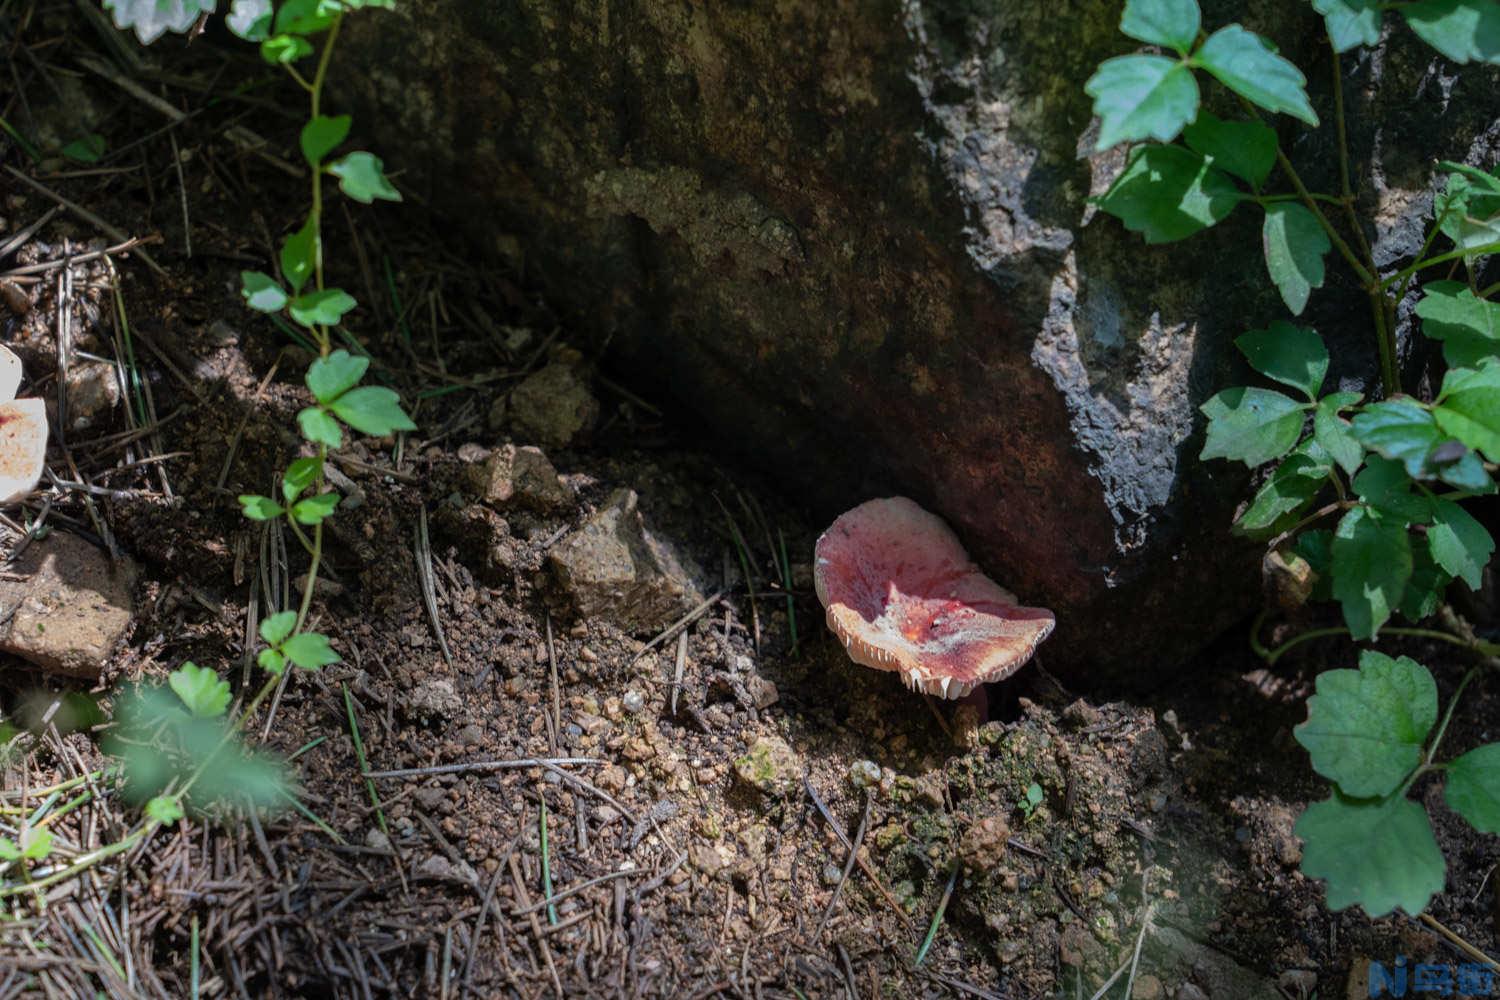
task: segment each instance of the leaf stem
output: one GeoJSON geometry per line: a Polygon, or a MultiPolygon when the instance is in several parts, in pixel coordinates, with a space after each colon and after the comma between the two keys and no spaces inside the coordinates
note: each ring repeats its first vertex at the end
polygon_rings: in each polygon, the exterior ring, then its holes
{"type": "Polygon", "coordinates": [[[1456,249],[1430,258],[1420,259],[1407,267],[1384,279],[1381,283],[1382,288],[1409,277],[1419,271],[1468,256],[1478,256],[1500,252],[1500,242],[1473,247],[1456,249]]]}

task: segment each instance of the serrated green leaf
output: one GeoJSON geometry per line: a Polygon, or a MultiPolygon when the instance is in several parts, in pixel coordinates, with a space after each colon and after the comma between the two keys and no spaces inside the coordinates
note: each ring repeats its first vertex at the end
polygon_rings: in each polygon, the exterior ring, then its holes
{"type": "Polygon", "coordinates": [[[1276,54],[1265,40],[1237,24],[1231,24],[1213,33],[1194,56],[1194,63],[1208,71],[1227,87],[1256,105],[1272,112],[1287,113],[1316,128],[1320,121],[1310,105],[1305,89],[1306,79],[1293,63],[1276,54]]]}
{"type": "Polygon", "coordinates": [[[1314,601],[1332,601],[1331,587],[1332,565],[1331,552],[1333,533],[1330,529],[1314,529],[1301,532],[1292,542],[1292,550],[1308,563],[1316,577],[1310,599],[1314,601]]]}
{"type": "Polygon", "coordinates": [[[300,147],[305,160],[312,168],[317,169],[326,155],[344,141],[348,134],[352,120],[350,115],[330,116],[319,115],[304,124],[300,134],[300,147]]]}
{"type": "Polygon", "coordinates": [[[1429,464],[1441,481],[1458,489],[1477,495],[1495,493],[1496,486],[1479,455],[1455,439],[1450,439],[1439,445],[1429,457],[1429,464]],[[1449,449],[1462,449],[1461,454],[1455,454],[1449,449]]]}
{"type": "Polygon", "coordinates": [[[1444,438],[1430,410],[1409,399],[1399,398],[1371,404],[1354,417],[1351,425],[1354,436],[1367,448],[1386,458],[1401,462],[1408,476],[1415,479],[1427,475],[1427,457],[1444,438]]]}
{"type": "Polygon", "coordinates": [[[1380,515],[1411,523],[1425,523],[1430,517],[1430,506],[1426,498],[1412,492],[1413,483],[1400,462],[1375,455],[1369,455],[1364,468],[1353,479],[1351,484],[1355,494],[1380,515]]]}
{"type": "Polygon", "coordinates": [[[294,320],[306,327],[331,326],[338,324],[343,316],[358,305],[356,300],[345,291],[336,288],[305,293],[292,300],[288,307],[289,313],[294,320]]]}
{"type": "Polygon", "coordinates": [[[281,651],[288,660],[302,669],[315,670],[323,666],[341,662],[340,656],[333,650],[327,637],[318,633],[304,632],[290,637],[281,647],[281,651]]]}
{"type": "Polygon", "coordinates": [[[288,792],[285,778],[286,768],[278,759],[267,754],[247,752],[241,745],[217,758],[214,765],[205,772],[194,792],[211,800],[241,803],[247,802],[254,806],[271,807],[283,804],[288,792]]]}
{"type": "Polygon", "coordinates": [[[60,151],[63,156],[76,162],[87,164],[97,163],[103,156],[107,148],[106,138],[97,133],[89,133],[63,146],[60,151]]]}
{"type": "Polygon", "coordinates": [[[230,31],[242,39],[257,43],[265,41],[270,35],[273,19],[272,0],[233,0],[225,22],[230,31]]]}
{"type": "Polygon", "coordinates": [[[356,151],[346,155],[328,167],[329,173],[339,178],[341,191],[352,199],[368,205],[377,199],[397,202],[402,201],[402,197],[384,174],[382,159],[368,152],[356,151]]]}
{"type": "Polygon", "coordinates": [[[280,261],[283,274],[295,295],[299,293],[314,272],[317,257],[318,231],[313,219],[309,217],[301,228],[286,238],[280,252],[280,261]]]}
{"type": "Polygon", "coordinates": [[[306,384],[317,400],[321,403],[327,404],[357,384],[363,377],[369,365],[368,358],[353,355],[341,348],[315,360],[310,366],[306,375],[306,384]]]}
{"type": "Polygon", "coordinates": [[[1284,321],[1275,321],[1266,329],[1249,331],[1235,340],[1236,346],[1255,370],[1274,380],[1301,390],[1311,401],[1316,399],[1329,367],[1329,355],[1320,336],[1312,328],[1298,327],[1284,321]]]}
{"type": "Polygon", "coordinates": [[[1449,806],[1479,832],[1489,834],[1500,833],[1500,743],[1490,743],[1476,748],[1450,762],[1446,770],[1445,798],[1449,806]]]}
{"type": "Polygon", "coordinates": [[[1450,239],[1458,249],[1476,251],[1465,255],[1466,262],[1472,262],[1483,248],[1500,242],[1500,180],[1485,172],[1463,164],[1444,161],[1440,166],[1450,171],[1444,190],[1434,201],[1434,217],[1439,220],[1440,231],[1450,239]]]}
{"type": "Polygon", "coordinates": [[[1085,85],[1085,93],[1094,98],[1093,112],[1101,120],[1096,148],[1102,150],[1120,143],[1152,139],[1169,143],[1196,115],[1200,99],[1199,88],[1189,67],[1179,60],[1155,55],[1135,54],[1106,59],[1085,85]]]}
{"type": "Polygon", "coordinates": [[[322,460],[317,456],[298,458],[290,463],[283,477],[282,493],[287,503],[291,503],[316,482],[322,467],[322,460]]]}
{"type": "Polygon", "coordinates": [[[168,679],[169,686],[193,715],[202,718],[214,718],[224,714],[230,700],[229,684],[223,680],[211,669],[199,667],[191,661],[185,661],[178,669],[170,673],[168,679]]]}
{"type": "Polygon", "coordinates": [[[298,503],[292,508],[292,515],[298,522],[304,525],[316,525],[334,513],[340,499],[340,494],[329,492],[318,496],[309,498],[298,503]]]}
{"type": "Polygon", "coordinates": [[[1474,61],[1500,64],[1500,6],[1492,0],[1418,0],[1420,2],[1401,4],[1398,8],[1410,27],[1422,40],[1452,61],[1462,64],[1474,61]]]}
{"type": "Polygon", "coordinates": [[[1420,622],[1436,612],[1452,579],[1432,558],[1429,546],[1416,542],[1412,546],[1413,569],[1398,607],[1399,612],[1411,622],[1420,622]]]}
{"type": "Polygon", "coordinates": [[[269,673],[279,677],[283,673],[285,666],[285,656],[273,649],[265,649],[258,654],[257,661],[258,665],[269,673]]]}
{"type": "Polygon", "coordinates": [[[1224,170],[1257,187],[1264,183],[1275,163],[1278,141],[1274,131],[1262,123],[1253,121],[1224,121],[1204,108],[1184,131],[1183,138],[1189,148],[1211,159],[1213,166],[1224,170]]]}
{"type": "Polygon", "coordinates": [[[1178,146],[1146,145],[1133,150],[1124,170],[1098,203],[1102,210],[1120,219],[1129,231],[1142,233],[1149,244],[1180,240],[1217,223],[1230,214],[1238,203],[1247,197],[1226,174],[1211,167],[1203,156],[1178,146]]]}
{"type": "Polygon", "coordinates": [[[1380,0],[1313,0],[1313,8],[1324,16],[1326,28],[1331,42],[1336,52],[1342,53],[1360,45],[1376,45],[1380,35],[1381,8],[1380,0]]]}
{"type": "Polygon", "coordinates": [[[270,615],[261,621],[259,627],[259,635],[270,647],[278,647],[291,635],[296,623],[297,613],[289,610],[270,615]]]}
{"type": "Polygon", "coordinates": [[[1336,794],[1332,798],[1309,806],[1294,826],[1294,834],[1304,841],[1301,871],[1310,878],[1327,880],[1327,908],[1336,911],[1358,904],[1372,917],[1380,917],[1399,907],[1412,915],[1420,913],[1444,886],[1446,867],[1426,814],[1420,805],[1405,798],[1371,801],[1355,801],[1336,794]]]}
{"type": "Polygon", "coordinates": [[[1196,0],[1128,0],[1120,24],[1121,33],[1147,44],[1173,48],[1185,54],[1194,46],[1201,24],[1201,13],[1196,0]]]}
{"type": "Polygon", "coordinates": [[[257,311],[268,313],[277,313],[288,303],[288,297],[284,289],[270,276],[258,271],[241,271],[242,288],[241,293],[249,307],[257,311]]]}
{"type": "Polygon", "coordinates": [[[1361,653],[1358,670],[1341,669],[1322,672],[1316,679],[1316,693],[1308,699],[1308,720],[1294,728],[1294,737],[1309,753],[1314,771],[1336,783],[1343,794],[1359,798],[1384,796],[1395,790],[1422,759],[1423,746],[1438,714],[1437,686],[1427,668],[1405,656],[1395,659],[1371,649],[1361,653]]]}
{"type": "Polygon", "coordinates": [[[1353,392],[1336,392],[1322,398],[1314,412],[1314,439],[1346,474],[1352,475],[1363,461],[1364,449],[1352,433],[1350,424],[1339,415],[1340,411],[1359,402],[1362,398],[1361,394],[1353,392]]]}
{"type": "Polygon", "coordinates": [[[275,519],[284,513],[284,508],[269,497],[258,495],[239,495],[238,500],[241,505],[244,516],[252,520],[263,521],[275,519]]]}
{"type": "Polygon", "coordinates": [[[1340,604],[1352,637],[1357,640],[1373,639],[1398,606],[1412,572],[1411,542],[1404,523],[1384,519],[1364,506],[1357,506],[1346,513],[1335,531],[1331,547],[1331,593],[1340,604]]]}
{"type": "Polygon", "coordinates": [[[1482,573],[1495,551],[1495,542],[1483,525],[1459,505],[1449,500],[1435,499],[1432,503],[1432,522],[1428,529],[1427,536],[1434,561],[1450,575],[1463,580],[1472,590],[1478,590],[1482,583],[1482,573]]]}
{"type": "Polygon", "coordinates": [[[315,444],[322,444],[334,450],[342,446],[342,432],[337,420],[321,407],[306,407],[297,414],[298,425],[305,439],[315,444]]]}
{"type": "Polygon", "coordinates": [[[1282,462],[1256,493],[1251,502],[1234,524],[1234,531],[1254,538],[1276,533],[1288,517],[1304,509],[1328,483],[1324,475],[1310,476],[1304,473],[1318,469],[1317,463],[1306,456],[1294,453],[1282,462]]]}
{"type": "Polygon", "coordinates": [[[1466,445],[1483,453],[1491,462],[1500,461],[1500,361],[1487,363],[1473,369],[1452,369],[1447,372],[1433,414],[1440,427],[1466,445]]]}
{"type": "Polygon", "coordinates": [[[416,426],[401,408],[399,396],[392,389],[376,386],[364,386],[349,390],[332,403],[329,408],[346,424],[359,432],[373,436],[382,436],[399,431],[415,430],[416,426]]]}
{"type": "Polygon", "coordinates": [[[1208,418],[1207,434],[1200,459],[1223,458],[1240,461],[1253,468],[1282,456],[1295,447],[1299,439],[1304,421],[1304,405],[1279,392],[1258,388],[1236,387],[1218,393],[1199,408],[1208,418]]]}
{"type": "Polygon", "coordinates": [[[122,30],[133,30],[141,43],[148,45],[168,31],[183,33],[189,30],[202,14],[214,12],[216,0],[104,0],[104,8],[112,13],[115,26],[122,30]]]}
{"type": "Polygon", "coordinates": [[[176,822],[183,818],[184,812],[177,798],[173,796],[156,796],[147,801],[144,810],[147,816],[159,823],[166,825],[176,822]]]}
{"type": "Polygon", "coordinates": [[[272,65],[288,65],[313,54],[313,47],[306,39],[299,36],[280,34],[266,38],[261,44],[260,52],[264,61],[272,65]]]}
{"type": "Polygon", "coordinates": [[[1266,205],[1262,236],[1263,254],[1269,274],[1289,310],[1299,316],[1305,308],[1312,289],[1322,287],[1325,275],[1324,257],[1332,247],[1329,238],[1311,211],[1296,202],[1282,201],[1266,205]]]}
{"type": "Polygon", "coordinates": [[[1427,284],[1415,311],[1422,320],[1423,333],[1429,337],[1443,342],[1444,357],[1450,367],[1477,367],[1485,360],[1500,355],[1500,304],[1479,298],[1463,283],[1451,281],[1439,281],[1427,284]]]}

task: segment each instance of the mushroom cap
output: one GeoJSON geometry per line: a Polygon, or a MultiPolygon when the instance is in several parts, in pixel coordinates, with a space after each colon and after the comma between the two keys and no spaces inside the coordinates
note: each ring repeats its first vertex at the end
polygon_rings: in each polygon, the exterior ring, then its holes
{"type": "Polygon", "coordinates": [[[816,542],[814,580],[830,629],[840,638],[852,660],[875,669],[898,671],[907,687],[947,698],[962,698],[981,684],[1007,678],[1031,657],[1039,643],[1052,633],[1056,620],[1050,610],[1021,606],[1014,595],[980,572],[946,523],[905,497],[871,500],[841,515],[816,542]]]}
{"type": "Polygon", "coordinates": [[[37,397],[0,403],[0,505],[12,503],[23,498],[35,488],[44,470],[48,435],[48,425],[44,402],[37,397]]]}

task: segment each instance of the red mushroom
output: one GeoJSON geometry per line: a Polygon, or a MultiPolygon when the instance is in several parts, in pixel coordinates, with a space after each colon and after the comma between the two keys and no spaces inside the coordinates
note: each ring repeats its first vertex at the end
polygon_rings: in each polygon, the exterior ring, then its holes
{"type": "Polygon", "coordinates": [[[951,699],[964,697],[980,685],[1008,677],[1024,664],[1053,629],[1056,621],[1050,610],[1020,606],[1016,597],[980,572],[946,523],[905,497],[871,500],[841,515],[816,543],[814,576],[816,591],[827,612],[827,623],[855,662],[878,669],[897,671],[908,688],[951,699]]]}

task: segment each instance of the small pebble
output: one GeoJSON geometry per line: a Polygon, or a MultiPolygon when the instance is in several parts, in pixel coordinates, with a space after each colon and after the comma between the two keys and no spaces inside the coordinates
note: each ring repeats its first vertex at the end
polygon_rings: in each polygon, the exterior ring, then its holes
{"type": "Polygon", "coordinates": [[[849,780],[857,788],[867,788],[878,784],[881,779],[881,770],[879,765],[869,760],[858,760],[850,767],[849,780]]]}
{"type": "Polygon", "coordinates": [[[644,695],[638,691],[633,689],[626,692],[622,699],[622,704],[625,710],[633,714],[641,711],[645,703],[644,695]]]}

